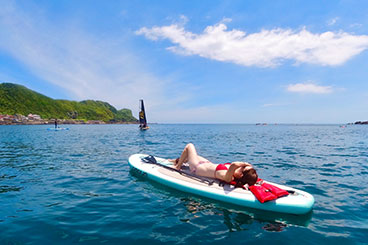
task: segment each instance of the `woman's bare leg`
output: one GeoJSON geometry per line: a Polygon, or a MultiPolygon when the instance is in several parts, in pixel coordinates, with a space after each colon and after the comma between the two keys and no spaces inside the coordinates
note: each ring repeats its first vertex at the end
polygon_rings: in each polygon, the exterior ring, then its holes
{"type": "Polygon", "coordinates": [[[190,144],[187,144],[182,153],[177,164],[174,166],[179,170],[184,162],[188,162],[189,164],[190,165],[197,164],[200,160],[195,148],[193,144],[192,143],[188,143],[190,144]]]}

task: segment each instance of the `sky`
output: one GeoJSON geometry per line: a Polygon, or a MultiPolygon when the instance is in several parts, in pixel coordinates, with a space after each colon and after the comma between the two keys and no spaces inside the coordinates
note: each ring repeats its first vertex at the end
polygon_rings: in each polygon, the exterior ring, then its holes
{"type": "Polygon", "coordinates": [[[121,1],[65,0],[55,1],[37,0],[10,1],[2,0],[0,10],[0,81],[20,84],[54,99],[65,99],[79,101],[89,99],[106,101],[118,109],[129,108],[138,117],[139,99],[144,99],[148,121],[160,123],[345,123],[368,120],[368,1],[316,1],[280,0],[266,1],[237,0],[229,1],[203,0],[199,1],[139,1],[131,0],[121,1]]]}

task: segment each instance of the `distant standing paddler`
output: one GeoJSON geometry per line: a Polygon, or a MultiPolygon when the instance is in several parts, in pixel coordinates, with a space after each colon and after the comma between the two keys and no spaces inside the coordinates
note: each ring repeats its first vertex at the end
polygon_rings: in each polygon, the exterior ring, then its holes
{"type": "Polygon", "coordinates": [[[54,123],[55,125],[55,129],[57,129],[57,119],[56,118],[54,123]]]}

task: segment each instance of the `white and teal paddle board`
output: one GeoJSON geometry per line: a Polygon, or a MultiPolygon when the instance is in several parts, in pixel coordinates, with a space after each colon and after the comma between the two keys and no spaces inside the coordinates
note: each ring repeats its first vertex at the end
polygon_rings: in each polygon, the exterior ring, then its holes
{"type": "MultiPolygon", "coordinates": [[[[219,180],[207,178],[207,182],[202,179],[193,178],[193,177],[168,168],[174,165],[166,159],[155,157],[158,164],[147,163],[141,160],[149,155],[144,154],[134,154],[129,157],[129,163],[132,169],[133,170],[145,176],[149,179],[178,190],[217,200],[245,207],[276,212],[294,214],[305,214],[311,211],[314,204],[314,199],[312,195],[306,192],[286,186],[264,181],[281,188],[290,192],[288,196],[282,197],[275,200],[263,203],[260,203],[250,191],[232,186],[227,184],[221,184],[219,180]]],[[[189,173],[189,169],[185,169],[182,171],[189,173]]]]}
{"type": "Polygon", "coordinates": [[[64,128],[59,127],[55,128],[47,128],[47,130],[52,131],[58,131],[69,130],[69,128],[64,128]]]}

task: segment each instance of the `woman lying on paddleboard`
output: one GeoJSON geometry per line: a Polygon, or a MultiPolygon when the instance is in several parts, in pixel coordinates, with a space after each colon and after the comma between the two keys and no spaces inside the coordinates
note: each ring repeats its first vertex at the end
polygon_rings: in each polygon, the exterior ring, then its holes
{"type": "Polygon", "coordinates": [[[175,163],[175,168],[179,170],[184,162],[187,162],[192,173],[193,173],[199,176],[214,178],[224,181],[228,183],[235,181],[237,186],[242,186],[246,184],[250,186],[255,184],[258,178],[257,172],[256,171],[251,164],[244,162],[236,162],[221,164],[215,164],[203,157],[198,155],[194,146],[191,142],[185,146],[185,147],[179,159],[170,160],[175,163]]]}

